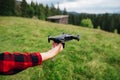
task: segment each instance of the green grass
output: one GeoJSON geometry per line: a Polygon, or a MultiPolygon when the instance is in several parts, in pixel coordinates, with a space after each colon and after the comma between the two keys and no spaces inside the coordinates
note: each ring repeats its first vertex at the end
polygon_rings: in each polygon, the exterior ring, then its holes
{"type": "Polygon", "coordinates": [[[8,51],[11,52],[38,52],[36,51],[44,52],[50,49],[51,45],[47,40],[48,35],[58,35],[62,33],[62,32],[67,33],[69,33],[75,35],[80,34],[81,39],[79,42],[75,41],[71,41],[66,43],[66,46],[64,50],[57,56],[56,56],[54,61],[50,60],[47,61],[42,63],[42,65],[30,68],[27,69],[15,75],[9,76],[1,76],[0,74],[0,80],[120,80],[120,35],[106,32],[102,31],[98,29],[93,29],[78,27],[79,26],[67,25],[59,24],[47,22],[33,19],[22,18],[16,17],[0,17],[0,52],[8,51]]]}

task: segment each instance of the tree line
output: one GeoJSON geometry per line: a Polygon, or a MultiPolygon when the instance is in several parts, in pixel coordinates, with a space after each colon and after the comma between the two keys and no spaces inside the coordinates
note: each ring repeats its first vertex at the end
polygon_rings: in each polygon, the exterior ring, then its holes
{"type": "Polygon", "coordinates": [[[35,17],[39,19],[44,20],[49,16],[58,15],[62,15],[63,13],[63,15],[67,14],[67,13],[66,9],[62,10],[64,11],[60,10],[59,5],[59,3],[57,8],[55,8],[55,7],[52,3],[50,7],[48,5],[44,6],[44,5],[40,3],[38,4],[39,3],[35,3],[32,1],[29,5],[26,1],[26,0],[19,1],[17,0],[0,0],[0,15],[5,16],[3,15],[8,16],[15,16],[30,17],[35,17]]]}
{"type": "Polygon", "coordinates": [[[84,13],[78,14],[74,13],[70,13],[69,16],[69,24],[70,24],[76,25],[83,26],[86,24],[83,25],[83,20],[84,22],[85,23],[84,19],[85,20],[89,21],[86,23],[91,25],[91,28],[93,25],[93,28],[99,28],[106,31],[111,32],[113,32],[118,31],[116,32],[120,34],[120,14],[111,14],[107,13],[103,14],[84,14],[86,13],[82,14],[84,13]],[[92,24],[90,22],[91,20],[92,24]]]}
{"type": "Polygon", "coordinates": [[[44,7],[44,5],[40,3],[38,4],[39,3],[35,3],[32,1],[29,5],[26,1],[26,0],[19,1],[13,0],[0,0],[0,15],[5,16],[3,15],[8,16],[15,16],[30,17],[30,18],[35,17],[42,20],[47,20],[45,19],[49,16],[60,15],[64,15],[68,14],[69,16],[69,24],[71,24],[81,26],[86,26],[92,28],[99,28],[103,30],[111,32],[115,32],[115,31],[120,34],[120,14],[107,14],[109,13],[101,14],[91,14],[79,13],[81,14],[77,13],[68,13],[65,8],[62,12],[59,7],[59,3],[57,8],[56,9],[52,3],[51,6],[45,5],[44,7]]]}

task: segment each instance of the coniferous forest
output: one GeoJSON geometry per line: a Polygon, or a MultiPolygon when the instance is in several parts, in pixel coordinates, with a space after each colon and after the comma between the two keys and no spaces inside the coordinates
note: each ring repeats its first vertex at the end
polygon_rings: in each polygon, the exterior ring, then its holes
{"type": "Polygon", "coordinates": [[[111,32],[116,32],[120,34],[120,14],[112,14],[107,13],[103,14],[68,14],[70,15],[69,19],[69,23],[72,24],[76,25],[85,26],[81,24],[83,23],[81,23],[83,19],[88,19],[92,21],[93,27],[94,28],[99,28],[106,31],[111,32]]]}
{"type": "Polygon", "coordinates": [[[60,15],[67,15],[65,14],[69,15],[69,24],[77,25],[79,26],[83,26],[91,28],[97,28],[110,32],[115,32],[119,34],[120,34],[120,14],[114,14],[116,13],[110,14],[112,13],[97,14],[93,14],[79,13],[75,13],[67,12],[67,11],[64,7],[64,10],[60,10],[59,6],[59,4],[57,8],[55,8],[54,4],[51,4],[51,6],[45,5],[38,3],[31,2],[29,5],[26,1],[26,0],[19,1],[13,0],[0,0],[0,16],[17,16],[33,18],[33,17],[37,18],[41,20],[47,20],[45,19],[49,16],[60,15]]]}

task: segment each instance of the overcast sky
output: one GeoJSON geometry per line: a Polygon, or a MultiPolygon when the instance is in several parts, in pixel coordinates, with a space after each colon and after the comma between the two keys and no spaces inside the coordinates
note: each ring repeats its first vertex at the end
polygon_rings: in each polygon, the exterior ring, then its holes
{"type": "Polygon", "coordinates": [[[59,6],[62,11],[65,7],[67,11],[72,12],[87,13],[118,13],[119,12],[120,14],[120,0],[25,0],[29,3],[32,1],[42,3],[45,5],[47,4],[50,5],[53,3],[56,8],[58,5],[59,2],[59,6]]]}

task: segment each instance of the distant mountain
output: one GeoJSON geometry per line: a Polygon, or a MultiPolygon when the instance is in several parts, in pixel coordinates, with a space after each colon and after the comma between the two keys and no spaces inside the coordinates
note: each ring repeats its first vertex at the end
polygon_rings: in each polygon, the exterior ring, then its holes
{"type": "MultiPolygon", "coordinates": [[[[74,15],[81,14],[95,14],[97,13],[84,13],[72,12],[68,12],[68,14],[76,14],[74,15]]],[[[120,14],[120,11],[112,13],[107,13],[110,14],[120,14]]],[[[98,13],[101,14],[106,14],[104,13],[98,13]]],[[[97,15],[98,15],[99,14],[97,14],[97,15]]]]}
{"type": "Polygon", "coordinates": [[[80,14],[77,12],[68,12],[68,14],[80,14]]]}
{"type": "Polygon", "coordinates": [[[74,12],[68,12],[68,14],[78,14],[80,13],[74,12]]]}

